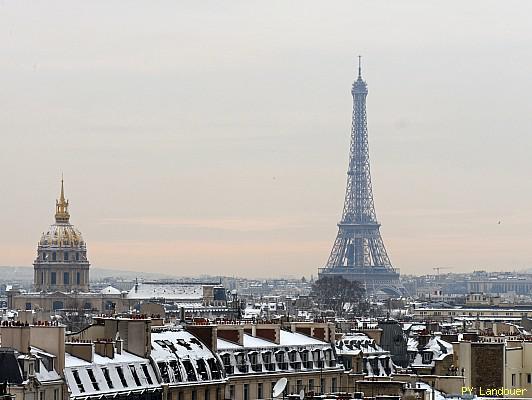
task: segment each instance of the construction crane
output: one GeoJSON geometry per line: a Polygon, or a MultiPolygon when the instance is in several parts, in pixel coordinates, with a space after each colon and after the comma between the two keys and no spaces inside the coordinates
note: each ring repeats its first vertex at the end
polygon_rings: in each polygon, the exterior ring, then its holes
{"type": "Polygon", "coordinates": [[[437,276],[441,275],[440,274],[440,270],[445,269],[452,269],[452,267],[433,267],[433,271],[434,270],[437,272],[437,276]]]}

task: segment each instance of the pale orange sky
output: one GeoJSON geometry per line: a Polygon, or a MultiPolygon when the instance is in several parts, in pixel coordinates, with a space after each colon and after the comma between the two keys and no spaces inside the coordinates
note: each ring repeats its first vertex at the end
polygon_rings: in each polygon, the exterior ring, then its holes
{"type": "Polygon", "coordinates": [[[375,202],[382,234],[393,264],[405,273],[432,273],[433,266],[452,266],[450,272],[479,269],[513,270],[532,266],[532,188],[531,81],[529,71],[532,58],[531,3],[524,1],[387,2],[241,1],[227,2],[20,1],[0,3],[0,181],[0,265],[32,265],[39,236],[52,221],[62,171],[73,223],[83,232],[93,267],[169,273],[178,275],[309,276],[325,263],[335,236],[345,189],[351,110],[350,86],[355,77],[356,54],[363,54],[364,78],[369,86],[368,117],[375,202]]]}

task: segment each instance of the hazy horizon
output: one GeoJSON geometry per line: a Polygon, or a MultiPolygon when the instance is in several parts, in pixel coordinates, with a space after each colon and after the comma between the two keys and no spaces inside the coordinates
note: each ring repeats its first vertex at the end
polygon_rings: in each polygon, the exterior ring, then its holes
{"type": "Polygon", "coordinates": [[[91,266],[192,276],[203,274],[252,277],[316,275],[326,261],[336,234],[344,196],[348,157],[352,101],[350,87],[356,76],[356,55],[363,55],[363,75],[368,84],[368,121],[373,188],[381,231],[391,262],[405,274],[431,274],[433,267],[453,267],[446,272],[516,270],[532,267],[532,188],[531,81],[528,68],[532,59],[531,3],[520,1],[445,2],[407,1],[398,3],[338,1],[333,4],[313,1],[157,2],[130,1],[54,2],[21,1],[0,3],[0,83],[1,180],[0,213],[0,265],[32,265],[40,235],[52,223],[63,172],[72,223],[84,234],[91,266]]]}

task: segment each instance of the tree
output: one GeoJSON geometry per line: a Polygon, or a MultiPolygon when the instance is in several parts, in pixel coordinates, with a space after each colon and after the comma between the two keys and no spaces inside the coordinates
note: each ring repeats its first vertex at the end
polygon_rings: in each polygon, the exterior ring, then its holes
{"type": "Polygon", "coordinates": [[[366,311],[366,304],[364,300],[365,291],[360,281],[350,281],[338,275],[332,276],[326,276],[322,277],[313,283],[311,293],[317,300],[321,310],[328,309],[335,311],[337,316],[341,316],[345,313],[351,310],[356,311],[357,309],[366,311]]]}

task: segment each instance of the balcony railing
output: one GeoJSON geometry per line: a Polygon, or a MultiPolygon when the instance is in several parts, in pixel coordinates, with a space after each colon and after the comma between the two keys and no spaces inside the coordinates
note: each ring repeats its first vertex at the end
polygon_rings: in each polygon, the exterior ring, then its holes
{"type": "Polygon", "coordinates": [[[249,366],[246,364],[240,364],[236,366],[238,367],[237,368],[239,372],[243,373],[247,373],[249,370],[249,366]]]}
{"type": "Polygon", "coordinates": [[[230,375],[234,373],[234,366],[230,365],[226,365],[224,366],[225,372],[226,374],[230,375]]]}
{"type": "Polygon", "coordinates": [[[268,363],[264,364],[265,369],[268,371],[275,371],[275,363],[268,363]]]}
{"type": "Polygon", "coordinates": [[[290,366],[295,370],[300,370],[301,368],[301,362],[297,361],[293,361],[295,362],[290,362],[290,366]]]}
{"type": "Polygon", "coordinates": [[[277,365],[278,369],[283,370],[287,370],[288,368],[288,363],[286,362],[278,362],[277,365]]]}
{"type": "Polygon", "coordinates": [[[255,372],[262,372],[262,364],[252,364],[251,367],[251,369],[255,372]]]}

